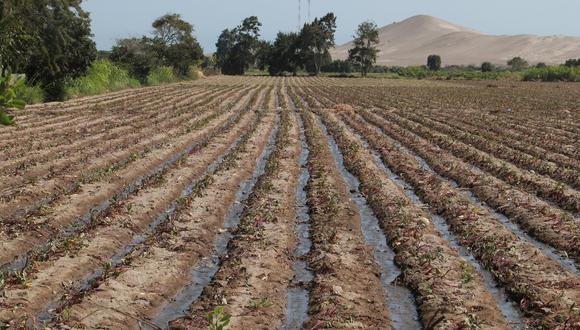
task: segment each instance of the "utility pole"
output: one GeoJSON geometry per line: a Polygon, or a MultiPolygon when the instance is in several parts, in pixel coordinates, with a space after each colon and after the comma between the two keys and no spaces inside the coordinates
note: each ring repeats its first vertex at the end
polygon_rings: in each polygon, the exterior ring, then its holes
{"type": "Polygon", "coordinates": [[[298,23],[297,27],[299,31],[301,27],[301,1],[303,0],[298,0],[298,23]]]}

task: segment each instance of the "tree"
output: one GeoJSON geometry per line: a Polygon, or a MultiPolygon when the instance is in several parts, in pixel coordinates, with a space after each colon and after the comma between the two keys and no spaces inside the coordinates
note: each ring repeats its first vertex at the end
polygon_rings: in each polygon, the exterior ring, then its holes
{"type": "Polygon", "coordinates": [[[81,6],[82,0],[6,0],[2,2],[2,13],[9,13],[20,20],[23,28],[29,32],[25,34],[35,36],[27,43],[16,43],[10,57],[4,60],[4,65],[12,72],[26,73],[27,79],[39,82],[45,91],[48,100],[61,100],[64,96],[64,84],[67,79],[78,77],[85,73],[97,54],[95,43],[92,39],[89,14],[83,10],[81,6]]]}
{"type": "Polygon", "coordinates": [[[25,26],[21,17],[20,18],[16,12],[17,8],[14,0],[5,0],[0,3],[0,76],[9,76],[14,59],[22,56],[24,51],[29,45],[31,41],[33,41],[36,36],[33,31],[25,26]]]}
{"type": "Polygon", "coordinates": [[[141,83],[145,83],[152,69],[162,64],[161,61],[157,56],[153,48],[151,39],[145,37],[140,38],[131,38],[118,40],[116,44],[112,49],[110,56],[111,60],[128,71],[130,75],[137,78],[141,83]]]}
{"type": "Polygon", "coordinates": [[[329,49],[335,46],[336,17],[333,13],[329,13],[321,18],[317,18],[311,23],[306,23],[302,29],[299,37],[300,41],[300,47],[305,59],[311,59],[311,73],[318,74],[324,61],[331,63],[329,49]]]}
{"type": "Polygon", "coordinates": [[[438,55],[429,55],[427,61],[427,67],[432,71],[436,71],[440,70],[442,61],[440,56],[438,55]]]}
{"type": "Polygon", "coordinates": [[[495,70],[495,66],[490,62],[483,62],[481,66],[481,71],[484,72],[493,72],[495,70]]]}
{"type": "Polygon", "coordinates": [[[299,48],[300,36],[296,33],[287,33],[279,32],[276,39],[270,49],[268,58],[269,74],[273,76],[280,75],[284,72],[290,72],[296,75],[298,70],[302,65],[302,61],[299,48]]]}
{"type": "Polygon", "coordinates": [[[543,62],[538,62],[540,63],[537,63],[535,67],[540,69],[542,68],[546,68],[547,66],[547,64],[543,62]]]}
{"type": "Polygon", "coordinates": [[[250,65],[254,63],[259,44],[260,28],[262,25],[256,16],[252,16],[247,18],[237,27],[231,30],[227,29],[221,33],[216,44],[216,55],[217,63],[223,74],[234,75],[243,75],[250,65]]]}
{"type": "Polygon", "coordinates": [[[153,48],[164,65],[173,67],[175,72],[183,77],[188,74],[190,66],[198,64],[203,58],[203,49],[193,35],[194,28],[191,24],[183,20],[179,14],[166,14],[153,22],[154,34],[152,41],[153,48]]]}
{"type": "Polygon", "coordinates": [[[565,63],[564,65],[568,67],[576,67],[580,66],[580,58],[578,59],[568,59],[565,63]]]}
{"type": "Polygon", "coordinates": [[[514,71],[520,71],[528,67],[528,65],[529,65],[527,61],[520,57],[515,57],[513,58],[507,62],[507,65],[514,71]]]}
{"type": "Polygon", "coordinates": [[[379,33],[377,25],[373,22],[368,21],[360,24],[357,29],[354,41],[354,47],[349,50],[349,59],[354,65],[356,67],[360,68],[361,74],[364,78],[367,76],[369,70],[376,62],[378,51],[377,46],[379,42],[379,33]]]}

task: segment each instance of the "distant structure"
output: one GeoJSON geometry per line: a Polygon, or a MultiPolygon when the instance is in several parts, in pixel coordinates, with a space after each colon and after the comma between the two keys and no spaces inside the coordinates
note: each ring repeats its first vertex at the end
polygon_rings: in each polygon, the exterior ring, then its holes
{"type": "MultiPolygon", "coordinates": [[[[299,31],[301,29],[302,21],[302,12],[301,14],[302,8],[302,0],[298,0],[298,24],[297,26],[299,31]]],[[[310,22],[311,18],[311,0],[308,0],[308,22],[310,22]]]]}

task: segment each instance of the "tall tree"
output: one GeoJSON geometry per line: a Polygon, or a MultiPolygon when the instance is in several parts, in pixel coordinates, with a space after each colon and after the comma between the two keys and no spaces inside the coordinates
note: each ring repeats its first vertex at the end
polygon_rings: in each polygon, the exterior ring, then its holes
{"type": "Polygon", "coordinates": [[[252,16],[243,20],[241,24],[232,30],[226,29],[220,35],[216,44],[216,53],[217,63],[224,74],[233,75],[242,75],[255,61],[257,52],[260,45],[259,41],[261,24],[256,16],[252,16]]]}
{"type": "Polygon", "coordinates": [[[203,50],[193,34],[194,30],[193,25],[183,20],[179,14],[167,14],[154,21],[152,25],[154,30],[153,48],[156,50],[164,65],[173,67],[177,74],[184,76],[188,74],[190,66],[196,64],[203,59],[203,50]]]}
{"type": "Polygon", "coordinates": [[[299,50],[299,35],[296,33],[287,33],[279,32],[275,41],[270,50],[268,63],[270,76],[280,75],[284,72],[290,72],[294,75],[296,75],[298,70],[302,64],[302,61],[299,50]]]}
{"type": "Polygon", "coordinates": [[[320,69],[324,61],[330,59],[329,52],[330,48],[335,47],[336,16],[333,13],[329,13],[321,18],[317,18],[311,23],[306,23],[302,29],[300,34],[301,48],[306,58],[312,60],[312,73],[316,74],[320,73],[320,69]]]}
{"type": "Polygon", "coordinates": [[[379,51],[377,48],[379,41],[379,31],[377,25],[373,22],[368,21],[360,24],[354,37],[354,47],[349,50],[349,59],[353,64],[355,66],[359,68],[363,77],[367,76],[369,70],[376,61],[379,51]]]}
{"type": "Polygon", "coordinates": [[[152,69],[162,64],[155,51],[153,48],[151,39],[146,37],[136,38],[119,39],[113,48],[109,57],[113,62],[127,70],[131,76],[136,77],[141,83],[145,83],[152,69]]]}
{"type": "Polygon", "coordinates": [[[2,10],[19,19],[26,30],[36,37],[30,43],[22,44],[15,49],[19,56],[14,56],[5,60],[5,66],[9,67],[13,72],[25,73],[28,79],[39,82],[44,89],[49,100],[59,100],[64,96],[64,84],[67,79],[83,75],[96,57],[97,52],[95,44],[92,38],[89,14],[83,10],[81,6],[82,0],[3,0],[2,5],[2,10]]]}

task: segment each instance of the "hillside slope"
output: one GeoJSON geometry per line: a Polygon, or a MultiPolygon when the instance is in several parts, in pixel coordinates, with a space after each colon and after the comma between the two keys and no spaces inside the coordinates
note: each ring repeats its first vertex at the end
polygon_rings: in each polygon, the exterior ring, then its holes
{"type": "MultiPolygon", "coordinates": [[[[431,54],[438,54],[442,56],[444,65],[459,64],[480,64],[485,61],[500,64],[505,64],[507,60],[516,56],[520,56],[532,63],[542,62],[549,63],[561,63],[570,58],[580,58],[580,37],[521,35],[489,35],[430,16],[420,15],[380,28],[380,39],[378,64],[387,65],[412,65],[425,64],[427,56],[431,54]]],[[[330,51],[334,59],[345,59],[353,43],[349,42],[330,51]]]]}

